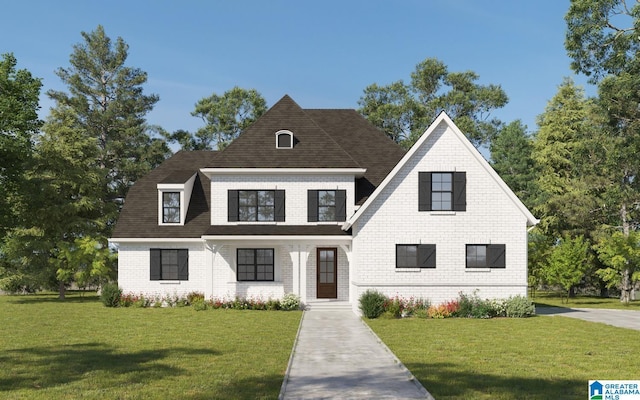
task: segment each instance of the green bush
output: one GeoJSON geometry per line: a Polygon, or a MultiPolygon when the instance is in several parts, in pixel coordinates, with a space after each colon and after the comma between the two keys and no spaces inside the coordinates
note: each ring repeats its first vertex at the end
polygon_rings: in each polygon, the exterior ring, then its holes
{"type": "Polygon", "coordinates": [[[387,301],[387,297],[383,294],[375,290],[369,289],[361,295],[359,301],[359,308],[365,318],[372,319],[378,318],[384,311],[385,309],[385,302],[387,301]]]}
{"type": "Polygon", "coordinates": [[[535,306],[529,298],[520,295],[510,297],[504,301],[505,313],[507,317],[518,318],[522,318],[532,316],[535,314],[535,306]]]}
{"type": "Polygon", "coordinates": [[[472,295],[467,295],[463,293],[459,294],[458,302],[459,308],[455,316],[466,318],[492,318],[498,315],[498,311],[491,300],[481,300],[475,291],[472,295]]]}
{"type": "Polygon", "coordinates": [[[280,302],[280,309],[286,311],[296,310],[300,308],[300,297],[293,293],[288,293],[286,294],[285,294],[280,302]]]}
{"type": "Polygon", "coordinates": [[[118,307],[120,303],[120,298],[122,294],[122,290],[118,286],[116,283],[108,283],[103,285],[101,291],[101,300],[104,305],[108,307],[118,307]]]}
{"type": "Polygon", "coordinates": [[[195,301],[199,300],[203,300],[203,302],[205,298],[204,293],[195,291],[191,291],[193,292],[189,292],[186,296],[186,300],[188,304],[193,305],[195,301]]]}
{"type": "Polygon", "coordinates": [[[197,297],[190,303],[194,310],[197,311],[203,311],[207,309],[208,308],[207,304],[204,299],[205,298],[199,298],[197,297]]]}
{"type": "Polygon", "coordinates": [[[385,314],[389,313],[391,317],[395,318],[399,318],[402,316],[403,308],[403,301],[398,297],[393,298],[385,300],[385,314]]]}
{"type": "Polygon", "coordinates": [[[270,311],[275,311],[280,309],[280,300],[278,299],[273,299],[269,298],[266,303],[266,309],[270,311]]]}

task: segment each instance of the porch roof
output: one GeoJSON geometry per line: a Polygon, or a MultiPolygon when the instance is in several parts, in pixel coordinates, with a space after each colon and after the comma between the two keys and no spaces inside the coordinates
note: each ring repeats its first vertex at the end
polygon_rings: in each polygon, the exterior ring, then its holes
{"type": "Polygon", "coordinates": [[[340,225],[271,225],[244,224],[240,225],[213,225],[208,228],[202,237],[211,236],[305,236],[328,236],[351,237],[351,229],[344,231],[340,225]]]}

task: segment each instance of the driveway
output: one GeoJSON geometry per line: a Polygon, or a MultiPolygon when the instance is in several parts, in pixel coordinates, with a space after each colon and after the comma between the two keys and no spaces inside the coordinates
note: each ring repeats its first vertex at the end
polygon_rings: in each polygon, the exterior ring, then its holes
{"type": "Polygon", "coordinates": [[[640,311],[628,310],[606,309],[578,308],[552,307],[536,307],[536,314],[541,315],[558,316],[562,316],[580,319],[592,322],[598,322],[618,327],[640,330],[640,311]]]}

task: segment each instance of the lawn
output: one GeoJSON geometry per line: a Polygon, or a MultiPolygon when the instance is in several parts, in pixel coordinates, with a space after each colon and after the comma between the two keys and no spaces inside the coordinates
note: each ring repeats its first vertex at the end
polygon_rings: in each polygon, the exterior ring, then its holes
{"type": "Polygon", "coordinates": [[[566,303],[566,298],[555,292],[536,292],[532,299],[537,306],[569,307],[576,308],[591,308],[635,310],[640,311],[640,300],[636,300],[632,301],[627,304],[620,302],[619,298],[605,298],[593,296],[579,295],[570,299],[566,303]]]}
{"type": "Polygon", "coordinates": [[[638,379],[640,368],[640,332],[571,318],[538,316],[524,319],[499,318],[487,320],[467,319],[391,319],[365,320],[369,325],[436,399],[583,399],[588,397],[588,379],[638,379]]]}
{"type": "Polygon", "coordinates": [[[0,399],[167,399],[236,399],[277,398],[301,317],[301,312],[210,310],[197,312],[190,307],[178,308],[105,308],[94,294],[83,298],[73,295],[64,301],[57,300],[55,295],[30,295],[26,296],[0,296],[0,399]]]}

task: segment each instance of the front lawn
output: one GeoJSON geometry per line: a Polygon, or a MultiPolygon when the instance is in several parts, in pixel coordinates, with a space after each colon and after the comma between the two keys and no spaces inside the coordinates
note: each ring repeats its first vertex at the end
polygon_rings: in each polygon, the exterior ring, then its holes
{"type": "Polygon", "coordinates": [[[197,312],[190,307],[178,308],[105,308],[94,294],[83,299],[74,294],[65,301],[58,301],[55,295],[28,295],[24,296],[0,296],[0,398],[15,399],[77,399],[235,399],[276,398],[280,389],[301,316],[300,312],[209,310],[197,312]]]}
{"type": "Polygon", "coordinates": [[[366,320],[369,325],[436,399],[583,399],[588,397],[588,379],[637,379],[640,368],[640,347],[639,332],[570,318],[537,316],[523,319],[498,318],[489,320],[467,319],[388,319],[366,320]]]}
{"type": "Polygon", "coordinates": [[[531,298],[537,306],[569,307],[572,308],[590,308],[613,309],[635,310],[640,311],[640,300],[635,300],[631,301],[627,304],[620,302],[619,298],[612,298],[614,297],[605,298],[593,296],[579,295],[573,298],[569,298],[567,303],[567,298],[556,292],[536,292],[531,298]]]}

